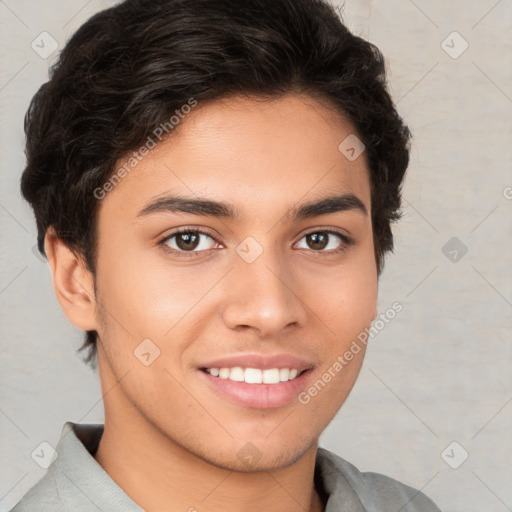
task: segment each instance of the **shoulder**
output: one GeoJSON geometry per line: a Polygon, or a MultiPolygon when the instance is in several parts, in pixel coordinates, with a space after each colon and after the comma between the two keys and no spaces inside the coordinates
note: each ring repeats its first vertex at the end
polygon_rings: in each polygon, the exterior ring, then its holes
{"type": "Polygon", "coordinates": [[[62,427],[61,436],[55,450],[55,455],[53,460],[42,477],[31,487],[26,492],[10,512],[65,512],[78,503],[75,496],[79,495],[74,474],[77,472],[85,476],[89,475],[94,462],[88,450],[95,442],[96,436],[100,434],[102,425],[77,424],[67,421],[62,427]]]}
{"type": "Polygon", "coordinates": [[[32,487],[25,494],[10,512],[65,512],[74,511],[143,512],[141,508],[118,486],[96,461],[93,455],[96,450],[104,428],[104,424],[80,424],[66,421],[62,429],[61,437],[55,450],[56,454],[43,477],[32,487]]]}
{"type": "Polygon", "coordinates": [[[329,502],[333,500],[333,505],[337,505],[337,500],[341,502],[342,496],[347,494],[347,488],[353,493],[355,498],[362,506],[361,510],[374,511],[399,509],[403,512],[441,512],[434,502],[423,493],[416,489],[387,476],[372,472],[361,472],[352,464],[326,449],[318,448],[317,460],[323,484],[329,496],[329,502]]]}
{"type": "Polygon", "coordinates": [[[10,512],[44,512],[48,511],[57,512],[65,512],[61,499],[60,499],[56,484],[51,474],[47,472],[36,484],[27,491],[19,502],[12,508],[10,512]]]}

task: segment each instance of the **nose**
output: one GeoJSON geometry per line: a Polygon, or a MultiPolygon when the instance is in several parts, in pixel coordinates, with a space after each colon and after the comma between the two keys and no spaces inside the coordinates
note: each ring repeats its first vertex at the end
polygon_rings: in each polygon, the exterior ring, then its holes
{"type": "Polygon", "coordinates": [[[253,330],[260,337],[270,337],[279,335],[283,330],[305,325],[307,315],[307,309],[300,294],[300,286],[292,271],[281,258],[266,249],[254,262],[248,263],[240,259],[236,261],[234,270],[229,273],[229,278],[226,282],[225,300],[222,310],[222,314],[225,325],[231,329],[239,331],[244,330],[253,330]]]}

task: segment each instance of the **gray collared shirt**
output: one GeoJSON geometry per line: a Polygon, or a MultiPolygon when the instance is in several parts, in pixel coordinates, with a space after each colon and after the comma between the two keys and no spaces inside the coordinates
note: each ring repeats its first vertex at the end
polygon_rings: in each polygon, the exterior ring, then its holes
{"type": "MultiPolygon", "coordinates": [[[[95,460],[93,456],[97,450],[104,426],[100,424],[78,424],[67,421],[63,426],[61,438],[56,448],[57,457],[49,467],[45,475],[21,499],[10,512],[143,512],[142,508],[132,501],[95,460]]],[[[441,512],[439,508],[424,494],[391,478],[375,473],[361,473],[351,464],[329,451],[319,447],[317,454],[315,473],[315,481],[322,486],[327,498],[326,512],[441,512]]]]}

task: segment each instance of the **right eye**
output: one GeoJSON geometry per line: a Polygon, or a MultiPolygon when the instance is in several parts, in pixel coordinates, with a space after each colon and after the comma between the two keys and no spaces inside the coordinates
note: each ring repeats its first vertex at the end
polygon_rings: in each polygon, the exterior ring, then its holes
{"type": "Polygon", "coordinates": [[[175,231],[160,241],[158,243],[173,252],[182,253],[178,255],[186,255],[183,253],[193,253],[190,255],[212,249],[217,242],[210,234],[198,229],[182,228],[175,231]]]}

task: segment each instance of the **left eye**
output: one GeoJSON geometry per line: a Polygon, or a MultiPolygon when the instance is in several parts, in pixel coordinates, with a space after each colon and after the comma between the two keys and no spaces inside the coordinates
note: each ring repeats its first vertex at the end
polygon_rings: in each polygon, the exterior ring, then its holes
{"type": "Polygon", "coordinates": [[[312,249],[318,252],[326,252],[330,250],[337,251],[342,250],[349,242],[348,238],[341,234],[333,231],[319,231],[306,234],[301,240],[306,240],[307,247],[300,247],[298,248],[312,249]]]}

